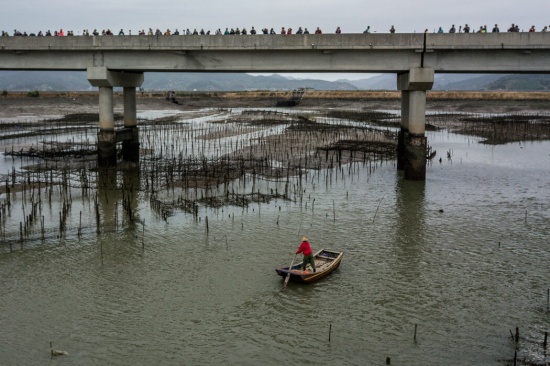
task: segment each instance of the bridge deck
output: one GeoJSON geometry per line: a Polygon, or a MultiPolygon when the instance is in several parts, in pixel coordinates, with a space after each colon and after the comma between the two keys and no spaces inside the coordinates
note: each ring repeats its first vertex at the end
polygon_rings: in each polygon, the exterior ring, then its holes
{"type": "Polygon", "coordinates": [[[414,67],[429,67],[438,72],[479,72],[550,73],[550,33],[537,33],[433,34],[341,34],[214,36],[90,36],[56,37],[0,37],[0,70],[83,70],[95,66],[105,66],[112,70],[153,71],[267,72],[404,72],[414,67]]]}

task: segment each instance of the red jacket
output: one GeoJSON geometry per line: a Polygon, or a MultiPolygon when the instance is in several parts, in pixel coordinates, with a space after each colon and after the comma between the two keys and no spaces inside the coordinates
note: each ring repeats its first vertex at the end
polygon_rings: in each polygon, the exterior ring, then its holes
{"type": "Polygon", "coordinates": [[[299,247],[297,252],[295,253],[298,254],[302,252],[303,252],[303,255],[306,256],[310,255],[312,252],[312,250],[309,242],[307,241],[303,241],[299,247]]]}

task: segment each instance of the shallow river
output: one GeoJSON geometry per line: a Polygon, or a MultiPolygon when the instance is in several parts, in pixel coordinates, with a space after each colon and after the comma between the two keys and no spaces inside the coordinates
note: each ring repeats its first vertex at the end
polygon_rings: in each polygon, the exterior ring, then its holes
{"type": "MultiPolygon", "coordinates": [[[[100,232],[86,229],[80,239],[74,231],[61,240],[52,235],[41,241],[0,247],[0,365],[367,365],[384,365],[389,356],[392,365],[496,365],[513,358],[515,346],[509,333],[520,327],[519,356],[546,363],[541,343],[550,323],[547,300],[550,277],[550,142],[517,143],[500,146],[481,145],[476,138],[432,131],[426,136],[438,155],[428,167],[426,182],[404,181],[392,161],[372,169],[362,163],[331,172],[311,172],[302,184],[306,194],[295,202],[279,201],[243,208],[201,209],[199,222],[179,211],[165,221],[151,213],[148,200],[137,198],[135,215],[145,222],[100,232]],[[320,282],[307,286],[290,283],[285,291],[273,268],[290,264],[302,234],[309,236],[314,250],[324,247],[346,252],[339,270],[320,282]],[[50,359],[49,342],[57,349],[66,350],[70,355],[50,359]]],[[[100,200],[107,222],[116,198],[100,200]]],[[[72,211],[92,210],[84,203],[72,211]]],[[[275,188],[277,182],[257,182],[275,188]]],[[[12,204],[22,201],[19,193],[12,204]]],[[[77,226],[78,218],[68,225],[77,226]]]]}

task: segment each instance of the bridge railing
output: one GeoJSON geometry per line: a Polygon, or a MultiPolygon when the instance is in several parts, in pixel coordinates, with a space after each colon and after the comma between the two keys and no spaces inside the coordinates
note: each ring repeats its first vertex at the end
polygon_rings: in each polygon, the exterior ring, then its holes
{"type": "Polygon", "coordinates": [[[226,35],[130,36],[102,36],[28,37],[0,37],[0,51],[48,50],[52,51],[89,50],[244,50],[298,50],[309,49],[328,50],[381,49],[404,50],[422,50],[424,46],[424,36],[426,36],[426,49],[433,50],[520,49],[550,49],[550,32],[540,32],[536,33],[522,32],[520,33],[458,33],[452,34],[422,33],[410,34],[405,33],[387,34],[364,34],[280,35],[226,35]]]}
{"type": "Polygon", "coordinates": [[[463,33],[445,34],[430,33],[426,34],[426,48],[433,50],[472,50],[481,49],[485,50],[504,49],[512,50],[515,49],[529,49],[533,50],[540,49],[550,49],[550,32],[517,32],[512,33],[474,33],[467,34],[463,33]]]}
{"type": "Polygon", "coordinates": [[[307,35],[226,35],[130,36],[98,36],[32,37],[0,37],[0,51],[14,50],[18,51],[69,50],[164,50],[289,50],[317,49],[321,50],[346,49],[391,49],[408,50],[423,49],[423,34],[341,34],[321,35],[309,34],[307,35]]]}

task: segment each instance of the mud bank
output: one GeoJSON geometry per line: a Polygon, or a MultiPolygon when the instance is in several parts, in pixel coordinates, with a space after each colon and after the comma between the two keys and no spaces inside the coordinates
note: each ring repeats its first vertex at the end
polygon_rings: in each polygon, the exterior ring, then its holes
{"type": "MultiPolygon", "coordinates": [[[[427,97],[427,111],[503,113],[523,113],[549,111],[550,107],[550,92],[532,92],[528,93],[508,92],[451,92],[429,91],[427,97]]],[[[186,110],[201,108],[227,108],[246,107],[263,108],[274,107],[277,101],[287,99],[291,92],[256,91],[252,92],[176,92],[177,105],[166,100],[164,92],[148,92],[138,93],[137,109],[142,110],[156,110],[163,109],[186,110]]],[[[63,115],[77,113],[98,113],[98,92],[41,92],[39,97],[28,97],[26,92],[11,92],[6,96],[0,97],[0,118],[24,118],[31,115],[63,115]]],[[[301,109],[343,109],[362,110],[383,109],[400,110],[400,93],[396,91],[308,91],[299,105],[301,109]]],[[[122,93],[115,93],[114,102],[115,113],[123,110],[122,93]]]]}

